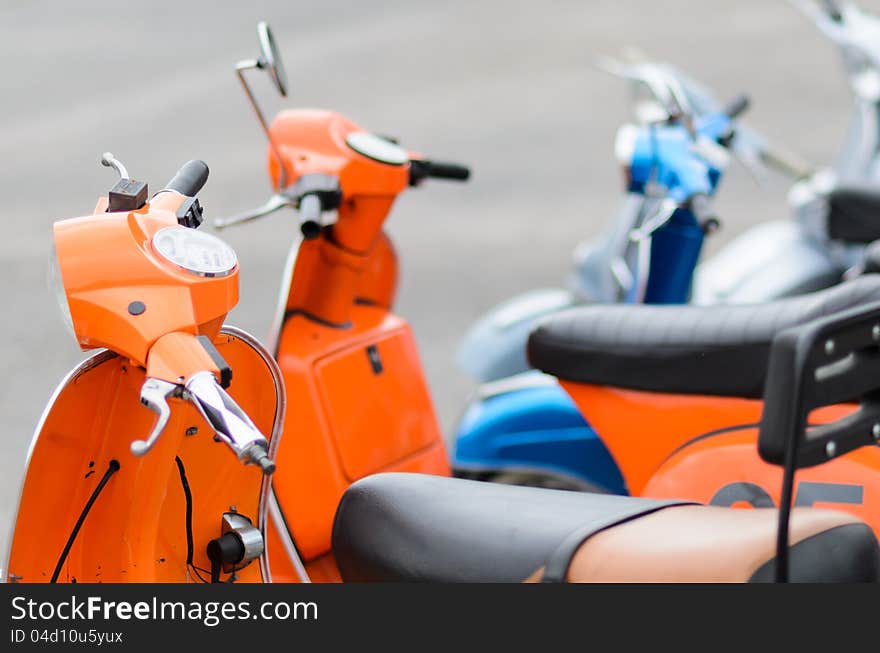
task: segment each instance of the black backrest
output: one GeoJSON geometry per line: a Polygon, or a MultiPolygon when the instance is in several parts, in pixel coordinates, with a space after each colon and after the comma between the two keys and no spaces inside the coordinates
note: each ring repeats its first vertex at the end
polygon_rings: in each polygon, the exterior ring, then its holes
{"type": "Polygon", "coordinates": [[[766,462],[783,465],[787,456],[792,456],[795,469],[817,465],[866,445],[876,444],[880,439],[880,302],[874,302],[786,330],[777,335],[772,345],[764,394],[764,405],[759,437],[759,453],[766,462]],[[815,408],[844,402],[858,402],[858,408],[852,413],[834,422],[819,426],[809,426],[806,419],[815,408]]]}
{"type": "Polygon", "coordinates": [[[869,243],[880,238],[880,190],[875,186],[865,186],[861,187],[843,187],[833,190],[828,197],[828,230],[830,238],[859,243],[869,243]]]}

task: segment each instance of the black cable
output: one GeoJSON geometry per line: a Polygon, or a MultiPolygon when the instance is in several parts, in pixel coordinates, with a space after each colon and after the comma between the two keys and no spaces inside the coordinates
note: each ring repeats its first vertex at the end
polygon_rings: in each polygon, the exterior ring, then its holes
{"type": "Polygon", "coordinates": [[[191,566],[193,561],[194,549],[194,542],[192,524],[192,506],[193,502],[191,490],[188,481],[183,463],[180,457],[176,455],[175,459],[178,469],[182,487],[185,497],[186,506],[185,521],[187,544],[187,555],[186,562],[187,566],[191,566]]]}
{"type": "MultiPolygon", "coordinates": [[[[190,565],[190,567],[199,581],[207,585],[210,581],[206,580],[199,572],[201,568],[194,565],[190,565]]],[[[206,570],[201,570],[204,571],[206,570]]]]}
{"type": "Polygon", "coordinates": [[[109,462],[108,468],[99,482],[89,499],[79,517],[70,535],[58,561],[49,583],[56,583],[60,572],[74,542],[83,524],[93,505],[111,476],[120,469],[120,465],[118,461],[114,459],[109,462]]]}
{"type": "MultiPolygon", "coordinates": [[[[192,569],[196,577],[203,583],[209,583],[199,572],[200,568],[193,564],[194,546],[194,541],[192,523],[193,501],[191,489],[188,482],[184,465],[180,457],[176,455],[175,459],[178,469],[186,504],[185,523],[187,542],[187,554],[186,563],[187,567],[192,569]]],[[[201,570],[208,574],[207,570],[201,570]]]]}

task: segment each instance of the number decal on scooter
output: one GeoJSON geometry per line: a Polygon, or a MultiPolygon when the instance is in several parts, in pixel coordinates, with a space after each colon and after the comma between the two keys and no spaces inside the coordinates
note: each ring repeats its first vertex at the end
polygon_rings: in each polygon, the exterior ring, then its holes
{"type": "MultiPolygon", "coordinates": [[[[794,505],[798,507],[809,507],[817,503],[832,503],[856,505],[863,505],[864,487],[860,485],[804,481],[799,483],[794,505]]],[[[710,505],[728,507],[740,502],[745,502],[756,508],[775,507],[775,503],[769,494],[762,488],[754,483],[746,482],[736,482],[725,485],[717,491],[710,501],[710,505]]]]}
{"type": "Polygon", "coordinates": [[[809,507],[818,502],[859,505],[863,504],[864,487],[859,485],[802,481],[799,485],[794,505],[800,507],[809,507]]]}
{"type": "Polygon", "coordinates": [[[756,508],[775,507],[773,500],[765,490],[756,484],[748,482],[735,482],[727,485],[721,488],[713,497],[710,502],[710,505],[729,507],[739,502],[746,502],[756,508]]]}

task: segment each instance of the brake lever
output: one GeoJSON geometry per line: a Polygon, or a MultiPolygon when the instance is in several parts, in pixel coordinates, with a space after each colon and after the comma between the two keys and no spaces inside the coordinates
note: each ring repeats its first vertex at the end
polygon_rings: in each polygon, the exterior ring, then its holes
{"type": "Polygon", "coordinates": [[[291,207],[295,206],[294,199],[281,194],[273,194],[266,203],[259,207],[241,213],[226,217],[216,218],[212,224],[215,229],[220,230],[227,227],[252,221],[268,215],[286,207],[291,207]]]}
{"type": "Polygon", "coordinates": [[[168,398],[179,393],[179,387],[175,384],[154,378],[147,378],[141,389],[140,400],[141,404],[159,416],[149,436],[144,440],[134,440],[129,447],[133,455],[144,456],[155,444],[167,425],[171,412],[167,402],[168,398]]]}

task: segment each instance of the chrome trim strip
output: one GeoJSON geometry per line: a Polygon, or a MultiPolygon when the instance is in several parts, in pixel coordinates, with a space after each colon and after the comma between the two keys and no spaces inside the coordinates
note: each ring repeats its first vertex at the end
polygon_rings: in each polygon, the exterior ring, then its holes
{"type": "Polygon", "coordinates": [[[274,491],[271,491],[269,498],[269,513],[278,531],[286,552],[296,571],[302,583],[311,583],[310,579],[289,532],[274,491]]]}
{"type": "Polygon", "coordinates": [[[287,308],[287,302],[292,282],[293,271],[303,239],[301,235],[294,239],[290,247],[283,271],[276,308],[270,325],[265,344],[267,350],[277,357],[281,332],[287,308]]]}
{"type": "MultiPolygon", "coordinates": [[[[268,455],[271,459],[275,459],[278,445],[282,436],[284,420],[286,411],[286,395],[283,379],[280,368],[267,349],[253,336],[240,328],[228,325],[224,325],[221,329],[221,334],[231,335],[247,344],[260,356],[272,375],[275,387],[276,408],[271,437],[269,439],[268,455]]],[[[272,477],[264,475],[262,482],[258,522],[258,527],[262,534],[265,542],[270,508],[270,499],[273,495],[271,484],[272,477]]],[[[264,582],[272,582],[271,570],[266,546],[264,550],[260,558],[260,562],[264,577],[264,582]]]]}

